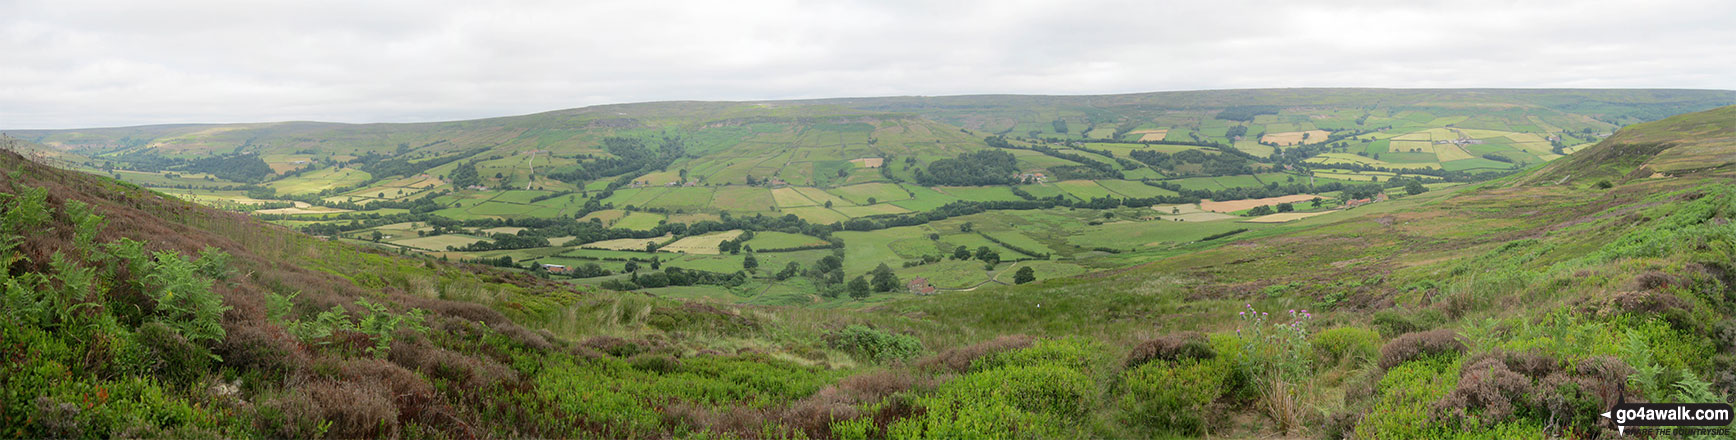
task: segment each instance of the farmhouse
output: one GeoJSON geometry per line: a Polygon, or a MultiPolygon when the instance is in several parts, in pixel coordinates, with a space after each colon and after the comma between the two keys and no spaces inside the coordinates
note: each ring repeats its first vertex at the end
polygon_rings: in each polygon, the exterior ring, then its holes
{"type": "Polygon", "coordinates": [[[563,265],[553,264],[541,264],[541,267],[545,270],[550,273],[562,274],[566,273],[570,273],[572,269],[568,267],[563,265]]]}
{"type": "Polygon", "coordinates": [[[918,295],[932,295],[936,293],[936,288],[932,286],[926,278],[922,277],[913,277],[907,284],[907,288],[910,293],[918,295]]]}

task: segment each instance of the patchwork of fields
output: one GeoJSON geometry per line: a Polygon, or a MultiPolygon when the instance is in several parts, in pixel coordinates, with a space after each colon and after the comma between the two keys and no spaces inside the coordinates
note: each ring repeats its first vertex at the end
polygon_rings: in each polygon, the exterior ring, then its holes
{"type": "MultiPolygon", "coordinates": [[[[742,272],[745,255],[718,249],[752,225],[801,220],[801,225],[754,231],[746,247],[778,251],[756,254],[759,269],[746,277],[768,297],[683,285],[672,294],[730,301],[807,301],[800,291],[816,287],[808,274],[777,283],[766,272],[794,261],[806,269],[836,252],[848,278],[887,264],[903,277],[924,276],[950,287],[988,281],[1014,262],[1058,275],[1140,263],[1227,231],[1284,227],[1339,206],[1356,188],[1390,191],[1414,180],[1432,189],[1492,178],[1563,157],[1653,110],[1609,104],[1592,111],[1570,109],[1557,102],[1583,102],[1584,96],[1355,90],[1260,90],[1117,96],[1097,99],[976,97],[890,98],[798,103],[661,103],[625,105],[608,112],[553,113],[448,124],[404,124],[369,128],[326,127],[318,135],[263,126],[164,132],[154,144],[177,156],[168,169],[106,165],[147,149],[108,150],[136,132],[98,130],[31,134],[76,168],[115,177],[199,203],[243,211],[264,203],[274,208],[252,212],[275,223],[353,240],[383,246],[473,260],[511,256],[515,262],[595,262],[617,273],[629,258],[721,273],[742,272]],[[236,149],[246,144],[268,171],[248,176],[187,167],[185,159],[236,149]],[[484,253],[445,251],[519,233],[548,240],[549,246],[527,249],[515,242],[484,253]],[[1282,203],[1302,210],[1246,219],[1247,209],[1282,203]],[[708,222],[732,224],[703,228],[707,233],[686,234],[687,227],[708,222]],[[998,266],[984,267],[979,250],[999,256],[998,266]],[[668,234],[648,239],[601,240],[653,232],[668,234]],[[993,167],[964,159],[979,154],[993,155],[993,167]],[[969,260],[952,259],[960,246],[972,254],[969,260]]],[[[1612,104],[1633,98],[1616,92],[1582,92],[1612,104]]]]}

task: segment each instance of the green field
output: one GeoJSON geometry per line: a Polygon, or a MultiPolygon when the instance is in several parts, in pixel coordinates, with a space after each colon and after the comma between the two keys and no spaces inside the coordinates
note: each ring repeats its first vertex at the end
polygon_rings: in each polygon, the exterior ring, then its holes
{"type": "Polygon", "coordinates": [[[1069,181],[1055,182],[1053,185],[1070,195],[1078,199],[1087,200],[1112,196],[1111,192],[1098,184],[1094,181],[1081,180],[1079,181],[1069,181]]]}
{"type": "Polygon", "coordinates": [[[662,215],[653,213],[641,212],[631,212],[612,223],[612,227],[624,229],[641,230],[649,230],[659,225],[666,218],[662,215]]]}
{"type": "Polygon", "coordinates": [[[783,249],[825,245],[829,242],[810,236],[773,231],[757,232],[753,239],[745,243],[755,249],[783,249]]]}
{"type": "Polygon", "coordinates": [[[882,263],[886,263],[895,267],[905,261],[919,258],[927,252],[920,252],[926,249],[936,249],[931,252],[938,255],[939,251],[927,237],[932,230],[926,227],[901,227],[867,232],[840,232],[833,234],[845,242],[845,271],[852,275],[865,273],[882,263]]]}
{"type": "Polygon", "coordinates": [[[877,202],[889,202],[909,199],[913,197],[898,185],[887,183],[867,183],[831,189],[826,191],[857,205],[870,205],[869,199],[873,199],[877,202]]]}
{"type": "Polygon", "coordinates": [[[961,200],[976,201],[1004,201],[1021,200],[1006,187],[936,187],[935,190],[941,193],[961,200]]]}
{"type": "Polygon", "coordinates": [[[370,177],[366,172],[350,168],[327,168],[302,174],[298,176],[272,182],[267,185],[283,194],[308,194],[336,188],[354,185],[367,181],[370,177]]]}

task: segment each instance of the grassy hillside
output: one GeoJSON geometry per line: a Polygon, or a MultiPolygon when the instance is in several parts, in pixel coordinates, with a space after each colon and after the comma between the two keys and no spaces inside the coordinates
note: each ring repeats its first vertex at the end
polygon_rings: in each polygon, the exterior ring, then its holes
{"type": "Polygon", "coordinates": [[[1714,170],[1736,163],[1736,153],[1729,146],[1736,143],[1736,107],[1724,107],[1707,111],[1682,115],[1628,127],[1600,144],[1581,151],[1569,159],[1552,164],[1526,181],[1537,182],[1596,182],[1602,180],[1625,181],[1714,170]]]}
{"type": "MultiPolygon", "coordinates": [[[[735,291],[768,305],[723,305],[593,289],[406,252],[399,256],[338,240],[319,239],[99,177],[61,171],[6,152],[0,157],[0,259],[5,262],[0,319],[0,423],[12,437],[129,437],[996,438],[1167,437],[1171,436],[1419,438],[1610,437],[1614,431],[1596,415],[1616,401],[1727,401],[1736,384],[1736,277],[1736,179],[1727,165],[1595,185],[1519,184],[1550,180],[1530,174],[1427,192],[1273,227],[1209,230],[1140,252],[1096,251],[1128,268],[929,296],[875,295],[847,314],[809,306],[798,276],[788,285],[742,284],[735,291]]],[[[1076,249],[1042,231],[1083,223],[1118,238],[1140,229],[1102,220],[1140,215],[1129,208],[991,211],[912,226],[857,231],[885,248],[846,247],[844,253],[924,254],[967,243],[1009,255],[1076,249]]],[[[1586,151],[1609,149],[1624,137],[1687,146],[1708,157],[1727,157],[1736,148],[1718,127],[1728,108],[1638,126],[1586,151]]],[[[743,241],[764,246],[819,245],[787,231],[743,241]]],[[[791,251],[806,263],[832,258],[831,250],[791,251]]],[[[996,281],[1017,266],[1055,261],[1003,263],[985,275],[996,281]]],[[[450,226],[410,222],[380,229],[402,232],[450,226]]],[[[951,260],[901,270],[948,271],[951,260]]]]}

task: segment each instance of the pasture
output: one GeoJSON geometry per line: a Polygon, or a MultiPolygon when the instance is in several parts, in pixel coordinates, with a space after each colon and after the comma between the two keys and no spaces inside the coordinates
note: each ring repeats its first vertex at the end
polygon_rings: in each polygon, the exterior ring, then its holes
{"type": "Polygon", "coordinates": [[[776,204],[780,208],[785,208],[802,207],[818,205],[817,203],[792,187],[781,187],[770,190],[776,204]]]}
{"type": "Polygon", "coordinates": [[[1321,215],[1330,213],[1335,211],[1320,211],[1316,212],[1289,212],[1272,214],[1245,220],[1245,222],[1252,223],[1284,223],[1321,215]]]}
{"type": "Polygon", "coordinates": [[[814,206],[802,207],[782,209],[783,213],[796,215],[798,217],[811,223],[820,224],[830,224],[844,221],[849,219],[850,217],[833,210],[822,207],[814,206]]]}
{"type": "Polygon", "coordinates": [[[1054,182],[1054,185],[1069,194],[1080,199],[1087,200],[1111,196],[1110,191],[1099,185],[1095,181],[1087,180],[1073,180],[1069,181],[1054,182]]]}
{"type": "Polygon", "coordinates": [[[882,203],[908,199],[912,196],[898,185],[889,183],[866,183],[830,189],[826,192],[857,205],[869,205],[869,199],[873,199],[877,203],[882,203]]]}
{"type": "Polygon", "coordinates": [[[665,220],[664,216],[656,213],[642,212],[631,212],[612,223],[612,227],[623,229],[640,230],[651,230],[665,220]]]}
{"type": "Polygon", "coordinates": [[[770,211],[779,206],[778,202],[774,199],[772,190],[756,187],[731,185],[716,189],[710,202],[710,207],[726,210],[761,211],[770,211]]]}
{"type": "Polygon", "coordinates": [[[445,234],[428,237],[415,237],[390,240],[386,242],[396,245],[434,251],[445,251],[449,246],[456,247],[462,247],[477,242],[486,241],[486,239],[473,236],[458,234],[445,234]]]}
{"type": "Polygon", "coordinates": [[[1130,134],[1139,136],[1138,141],[1158,141],[1166,139],[1170,130],[1166,129],[1157,129],[1153,130],[1141,130],[1130,132],[1130,134]]]}
{"type": "MultiPolygon", "coordinates": [[[[915,277],[925,277],[935,288],[948,289],[960,289],[977,285],[989,280],[989,273],[985,271],[983,262],[974,260],[943,260],[943,261],[907,268],[893,267],[901,280],[908,280],[915,277]]],[[[1007,281],[1011,282],[1010,275],[1007,281]]]]}
{"type": "Polygon", "coordinates": [[[1158,216],[1166,220],[1177,219],[1189,222],[1198,222],[1231,219],[1239,218],[1231,215],[1205,211],[1196,204],[1184,204],[1180,205],[1155,205],[1150,208],[1157,212],[1158,216]]]}
{"type": "Polygon", "coordinates": [[[672,234],[666,234],[662,236],[646,239],[636,239],[632,238],[601,241],[579,245],[580,247],[610,250],[621,250],[628,251],[637,250],[644,251],[648,245],[654,245],[666,242],[674,238],[672,234]]]}
{"type": "Polygon", "coordinates": [[[732,230],[695,236],[684,237],[670,244],[660,247],[658,251],[664,251],[677,253],[714,255],[720,253],[719,246],[722,242],[732,240],[740,236],[744,232],[740,230],[732,230]]]}
{"type": "Polygon", "coordinates": [[[1310,201],[1315,198],[1325,198],[1320,196],[1308,194],[1297,194],[1284,196],[1253,199],[1246,199],[1227,201],[1217,201],[1205,200],[1200,203],[1201,210],[1224,213],[1246,210],[1259,206],[1271,206],[1283,203],[1298,203],[1310,201]]]}
{"type": "Polygon", "coordinates": [[[869,206],[844,206],[833,208],[833,210],[839,213],[853,218],[880,215],[899,214],[911,212],[912,211],[893,204],[882,203],[869,206]]]}
{"type": "Polygon", "coordinates": [[[1260,139],[1261,142],[1272,143],[1282,146],[1288,146],[1300,144],[1307,142],[1322,142],[1330,136],[1329,132],[1322,130],[1307,130],[1305,131],[1289,131],[1274,133],[1270,133],[1260,139]]]}
{"type": "Polygon", "coordinates": [[[973,186],[967,187],[947,186],[945,187],[933,187],[936,191],[962,200],[977,201],[1006,201],[1023,200],[1011,192],[1010,188],[999,186],[973,186]]]}
{"type": "Polygon", "coordinates": [[[845,243],[844,267],[848,276],[869,272],[882,262],[896,268],[904,261],[921,258],[924,254],[939,254],[939,249],[927,236],[933,229],[926,226],[912,226],[891,228],[873,231],[841,231],[833,234],[845,243]]]}
{"type": "Polygon", "coordinates": [[[1087,249],[1101,247],[1128,250],[1135,250],[1141,248],[1189,243],[1211,235],[1250,226],[1244,223],[1229,221],[1170,221],[1168,216],[1165,220],[1149,221],[1122,221],[1082,227],[1076,234],[1067,236],[1066,241],[1070,244],[1087,249]]]}
{"type": "Polygon", "coordinates": [[[370,177],[366,172],[352,168],[326,168],[271,182],[265,185],[275,189],[279,194],[295,195],[317,193],[325,190],[354,185],[367,181],[370,177]]]}
{"type": "Polygon", "coordinates": [[[763,231],[754,233],[754,238],[744,244],[757,250],[798,248],[802,247],[826,245],[829,243],[813,236],[773,231],[763,231]]]}

